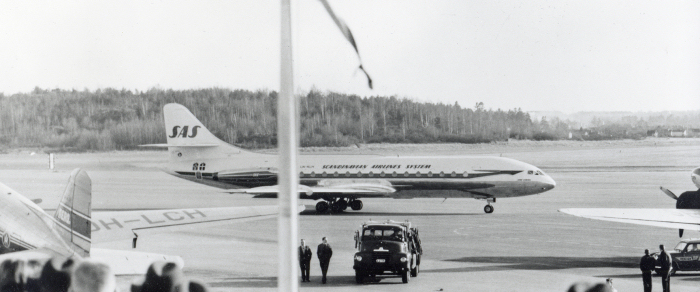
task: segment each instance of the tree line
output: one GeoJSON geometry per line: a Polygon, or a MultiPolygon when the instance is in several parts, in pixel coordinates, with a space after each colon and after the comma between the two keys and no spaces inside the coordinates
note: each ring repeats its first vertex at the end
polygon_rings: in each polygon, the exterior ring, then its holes
{"type": "MultiPolygon", "coordinates": [[[[218,88],[179,90],[153,88],[146,91],[119,90],[111,88],[84,91],[36,88],[31,92],[6,96],[0,93],[0,144],[7,148],[28,147],[44,147],[76,151],[95,150],[134,149],[140,144],[166,143],[162,112],[163,105],[174,102],[186,106],[216,136],[227,142],[247,148],[267,148],[276,146],[276,108],[277,92],[264,90],[253,91],[218,88]]],[[[458,104],[424,103],[394,96],[373,96],[369,97],[313,90],[299,96],[301,146],[345,146],[357,143],[430,143],[438,142],[481,143],[511,139],[565,139],[571,128],[567,122],[556,119],[531,120],[530,116],[520,109],[498,110],[486,109],[483,102],[476,103],[473,108],[465,108],[458,104]]]]}

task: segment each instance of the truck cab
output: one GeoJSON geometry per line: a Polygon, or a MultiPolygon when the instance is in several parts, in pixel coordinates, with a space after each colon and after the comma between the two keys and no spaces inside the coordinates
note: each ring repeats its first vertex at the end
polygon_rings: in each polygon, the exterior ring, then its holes
{"type": "Polygon", "coordinates": [[[361,231],[355,231],[355,246],[357,250],[354,257],[354,266],[357,283],[363,283],[365,277],[375,277],[379,275],[401,275],[403,283],[408,283],[409,279],[418,275],[422,250],[418,230],[411,227],[411,223],[407,221],[403,222],[388,220],[383,222],[369,221],[363,223],[361,231]]]}

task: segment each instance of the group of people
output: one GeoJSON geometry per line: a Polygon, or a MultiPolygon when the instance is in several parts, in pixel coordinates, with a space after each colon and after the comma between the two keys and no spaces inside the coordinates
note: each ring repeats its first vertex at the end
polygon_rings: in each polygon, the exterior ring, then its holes
{"type": "Polygon", "coordinates": [[[641,258],[640,265],[640,269],[642,272],[643,284],[645,292],[652,292],[652,278],[651,273],[657,266],[661,267],[656,272],[661,276],[662,282],[662,286],[663,292],[670,292],[670,276],[672,265],[672,258],[665,250],[664,245],[659,245],[660,252],[656,260],[649,254],[649,250],[645,248],[645,255],[641,258]]]}
{"type": "MultiPolygon", "coordinates": [[[[53,258],[43,263],[37,260],[7,259],[0,264],[0,292],[114,292],[119,291],[113,271],[107,264],[89,259],[70,259],[53,258]]],[[[158,292],[162,291],[175,292],[204,292],[208,290],[204,284],[194,281],[190,281],[184,278],[180,267],[173,263],[160,261],[150,265],[142,283],[131,285],[131,292],[158,292]]]]}
{"type": "MultiPolygon", "coordinates": [[[[328,244],[326,236],[322,238],[322,243],[319,244],[317,248],[317,257],[318,257],[322,273],[322,283],[326,285],[327,279],[326,277],[328,268],[332,254],[332,247],[328,244]]],[[[309,276],[310,270],[310,264],[312,257],[312,252],[309,246],[306,244],[304,239],[301,239],[301,243],[298,250],[299,252],[299,259],[301,271],[302,282],[310,282],[309,276]]]]}

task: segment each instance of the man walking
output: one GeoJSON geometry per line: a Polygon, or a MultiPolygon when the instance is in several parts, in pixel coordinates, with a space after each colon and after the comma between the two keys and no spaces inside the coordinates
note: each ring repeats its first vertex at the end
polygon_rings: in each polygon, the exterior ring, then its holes
{"type": "Polygon", "coordinates": [[[651,273],[655,266],[655,262],[654,258],[649,255],[649,250],[645,248],[645,255],[641,258],[640,265],[640,269],[642,273],[644,292],[652,292],[652,277],[651,273]]]}
{"type": "Polygon", "coordinates": [[[322,237],[322,243],[318,245],[317,252],[317,256],[318,256],[322,272],[322,283],[325,284],[327,279],[326,280],[326,276],[331,256],[332,256],[332,249],[328,243],[326,237],[322,237]]]}
{"type": "Polygon", "coordinates": [[[301,244],[299,247],[299,259],[301,271],[302,282],[309,282],[310,262],[312,258],[312,252],[309,246],[305,245],[305,240],[301,238],[301,244]]]}
{"type": "Polygon", "coordinates": [[[657,264],[661,267],[660,269],[660,273],[662,280],[662,284],[663,292],[670,292],[670,273],[672,265],[672,259],[668,253],[667,254],[664,248],[664,244],[659,246],[661,252],[660,253],[657,260],[657,264]]]}

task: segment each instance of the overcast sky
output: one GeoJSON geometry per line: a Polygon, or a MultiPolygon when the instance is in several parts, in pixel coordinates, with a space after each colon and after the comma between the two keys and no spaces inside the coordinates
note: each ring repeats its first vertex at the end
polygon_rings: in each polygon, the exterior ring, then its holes
{"type": "MultiPolygon", "coordinates": [[[[292,0],[295,67],[295,86],[300,93],[312,88],[369,96],[373,95],[406,97],[420,101],[440,102],[471,107],[480,100],[489,108],[534,110],[583,111],[644,111],[700,109],[700,1],[491,1],[394,1],[328,0],[338,16],[344,19],[354,34],[365,67],[374,80],[375,90],[368,90],[364,75],[356,69],[360,62],[318,0],[292,0]]],[[[72,89],[122,88],[144,90],[152,87],[180,89],[211,87],[279,90],[279,1],[253,1],[3,1],[0,5],[0,89],[5,95],[31,91],[34,87],[72,89]]]]}

